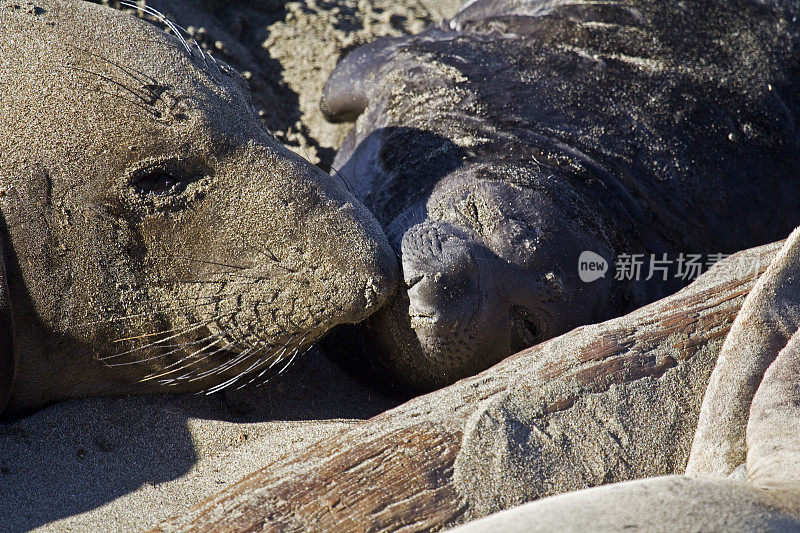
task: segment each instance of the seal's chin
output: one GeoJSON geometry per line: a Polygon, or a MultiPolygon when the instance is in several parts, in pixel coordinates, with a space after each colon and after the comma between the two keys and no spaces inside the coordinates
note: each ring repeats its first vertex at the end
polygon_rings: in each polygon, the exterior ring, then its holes
{"type": "MultiPolygon", "coordinates": [[[[479,307],[467,316],[460,313],[450,314],[439,312],[435,314],[422,316],[410,314],[410,325],[418,344],[418,355],[432,368],[431,375],[447,375],[447,382],[453,381],[484,370],[508,356],[538,344],[553,336],[556,328],[550,313],[546,309],[517,305],[510,306],[495,295],[491,295],[480,302],[479,307]]],[[[446,384],[442,381],[435,386],[446,384]]]]}

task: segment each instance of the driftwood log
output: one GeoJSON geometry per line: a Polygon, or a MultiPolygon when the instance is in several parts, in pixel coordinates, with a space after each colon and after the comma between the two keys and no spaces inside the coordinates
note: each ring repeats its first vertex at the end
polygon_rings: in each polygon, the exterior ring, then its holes
{"type": "Polygon", "coordinates": [[[157,531],[201,530],[395,530],[410,531],[433,530],[465,522],[540,497],[619,481],[681,472],[685,467],[703,395],[723,340],[756,276],[742,266],[759,265],[762,273],[780,246],[778,242],[736,254],[719,263],[686,289],[625,316],[595,325],[585,326],[524,351],[478,375],[406,403],[268,465],[185,513],[159,525],[157,531]]]}

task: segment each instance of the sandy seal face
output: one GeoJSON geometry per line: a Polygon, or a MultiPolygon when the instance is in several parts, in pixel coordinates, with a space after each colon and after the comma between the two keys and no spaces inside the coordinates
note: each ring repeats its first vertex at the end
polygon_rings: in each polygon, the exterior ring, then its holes
{"type": "Polygon", "coordinates": [[[575,327],[616,316],[677,290],[684,283],[677,264],[682,254],[701,254],[703,258],[778,239],[800,221],[790,200],[797,193],[799,82],[795,63],[800,44],[796,5],[744,2],[734,7],[724,1],[667,3],[647,0],[596,3],[581,0],[537,1],[479,0],[467,3],[456,17],[410,38],[386,39],[356,50],[341,62],[325,87],[321,108],[331,120],[359,118],[333,164],[358,186],[401,257],[405,288],[360,330],[364,343],[346,344],[353,334],[344,335],[345,353],[360,349],[375,367],[365,373],[389,373],[388,383],[405,382],[401,388],[433,389],[482,370],[514,352],[575,327]],[[579,259],[585,251],[605,261],[605,277],[582,280],[579,259]],[[617,272],[617,260],[639,257],[639,270],[617,272]],[[656,261],[668,261],[666,280],[656,261]]]}
{"type": "Polygon", "coordinates": [[[4,223],[1,236],[7,288],[6,318],[13,322],[13,343],[0,361],[9,413],[27,410],[66,396],[205,390],[252,378],[278,362],[283,364],[335,324],[360,321],[385,301],[397,278],[396,259],[376,221],[339,183],[282,147],[267,132],[252,109],[244,80],[228,67],[146,23],[116,11],[83,2],[50,0],[31,2],[0,1],[0,209],[4,223]]]}

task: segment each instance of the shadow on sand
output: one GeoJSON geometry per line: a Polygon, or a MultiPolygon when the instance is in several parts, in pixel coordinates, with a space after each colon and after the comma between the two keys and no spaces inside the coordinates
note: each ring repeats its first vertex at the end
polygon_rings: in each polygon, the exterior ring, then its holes
{"type": "Polygon", "coordinates": [[[216,452],[229,453],[232,440],[269,434],[270,442],[260,444],[259,453],[266,447],[269,452],[257,456],[266,463],[243,466],[245,474],[264,466],[272,455],[282,453],[284,443],[297,445],[297,434],[333,426],[330,419],[360,419],[372,417],[396,404],[360,384],[333,365],[321,352],[311,351],[287,371],[264,386],[210,395],[150,396],[119,398],[96,398],[69,400],[49,407],[24,419],[0,424],[0,522],[3,530],[24,531],[95,509],[148,485],[154,486],[180,478],[190,472],[199,460],[216,452]]]}

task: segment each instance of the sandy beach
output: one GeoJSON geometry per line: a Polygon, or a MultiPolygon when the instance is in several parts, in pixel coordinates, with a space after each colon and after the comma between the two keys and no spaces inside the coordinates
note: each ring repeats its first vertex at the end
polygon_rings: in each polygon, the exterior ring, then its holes
{"type": "Polygon", "coordinates": [[[75,399],[56,404],[20,421],[0,424],[0,520],[4,530],[79,531],[136,531],[153,525],[182,511],[280,457],[351,426],[357,420],[368,418],[397,404],[348,377],[320,353],[312,350],[283,374],[262,387],[204,395],[189,395],[75,399]]]}

